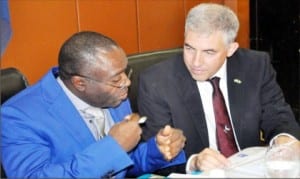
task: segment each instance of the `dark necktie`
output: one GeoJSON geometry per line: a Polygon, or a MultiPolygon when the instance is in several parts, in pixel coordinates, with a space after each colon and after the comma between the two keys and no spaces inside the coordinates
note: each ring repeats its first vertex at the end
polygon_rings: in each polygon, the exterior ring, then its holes
{"type": "Polygon", "coordinates": [[[224,156],[228,157],[237,152],[238,151],[236,145],[234,138],[233,131],[230,121],[224,98],[221,91],[219,87],[219,82],[220,78],[219,77],[215,77],[208,81],[210,81],[213,87],[213,102],[216,125],[217,141],[218,147],[220,151],[224,156]]]}

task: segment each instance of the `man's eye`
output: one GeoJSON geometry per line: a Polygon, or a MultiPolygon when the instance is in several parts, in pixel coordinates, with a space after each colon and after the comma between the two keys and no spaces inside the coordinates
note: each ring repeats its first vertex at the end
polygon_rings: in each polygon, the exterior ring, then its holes
{"type": "Polygon", "coordinates": [[[120,82],[122,78],[121,77],[117,77],[117,78],[112,79],[111,83],[112,81],[112,83],[116,83],[120,82]]]}
{"type": "Polygon", "coordinates": [[[206,54],[211,55],[213,55],[217,52],[213,51],[208,50],[210,51],[206,51],[205,50],[206,54]]]}
{"type": "Polygon", "coordinates": [[[117,83],[121,80],[119,79],[115,79],[110,82],[117,83]]]}
{"type": "Polygon", "coordinates": [[[187,50],[191,50],[193,49],[189,46],[188,46],[183,47],[187,50]]]}

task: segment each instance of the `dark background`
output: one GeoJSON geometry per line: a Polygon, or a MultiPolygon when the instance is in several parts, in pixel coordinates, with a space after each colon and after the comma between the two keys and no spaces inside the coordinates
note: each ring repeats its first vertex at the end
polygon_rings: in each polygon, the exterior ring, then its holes
{"type": "Polygon", "coordinates": [[[300,59],[299,55],[300,51],[300,15],[299,11],[300,7],[300,0],[250,0],[250,48],[259,50],[268,51],[270,54],[272,59],[272,63],[277,73],[277,80],[283,90],[286,100],[291,105],[299,124],[300,122],[300,98],[299,94],[300,88],[300,62],[299,64],[300,59]]]}

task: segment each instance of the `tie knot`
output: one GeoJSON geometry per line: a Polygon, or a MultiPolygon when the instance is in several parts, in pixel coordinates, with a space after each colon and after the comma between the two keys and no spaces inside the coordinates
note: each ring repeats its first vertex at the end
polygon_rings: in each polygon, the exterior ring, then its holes
{"type": "Polygon", "coordinates": [[[81,110],[83,117],[83,118],[89,122],[88,126],[92,132],[92,133],[97,140],[98,140],[105,136],[105,115],[103,109],[99,108],[92,107],[88,107],[83,110],[81,110]]]}
{"type": "Polygon", "coordinates": [[[215,89],[219,88],[219,84],[220,78],[218,77],[214,77],[208,80],[212,85],[214,89],[215,89]]]}
{"type": "Polygon", "coordinates": [[[102,110],[98,108],[93,107],[89,107],[83,110],[82,111],[83,115],[87,118],[97,118],[101,116],[102,116],[102,110]]]}

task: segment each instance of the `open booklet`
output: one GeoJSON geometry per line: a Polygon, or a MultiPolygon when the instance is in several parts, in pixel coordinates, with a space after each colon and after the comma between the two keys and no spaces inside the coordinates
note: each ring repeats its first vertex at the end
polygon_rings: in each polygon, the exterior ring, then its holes
{"type": "Polygon", "coordinates": [[[231,162],[231,166],[225,169],[217,169],[205,172],[200,172],[192,174],[182,174],[174,173],[170,174],[167,178],[264,178],[264,157],[266,153],[267,147],[249,147],[233,155],[228,158],[231,162]]]}

